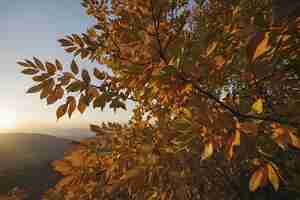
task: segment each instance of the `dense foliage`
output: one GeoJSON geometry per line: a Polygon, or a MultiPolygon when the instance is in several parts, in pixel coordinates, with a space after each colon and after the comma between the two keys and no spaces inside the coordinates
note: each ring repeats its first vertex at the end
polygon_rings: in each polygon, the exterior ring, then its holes
{"type": "Polygon", "coordinates": [[[58,119],[67,114],[70,118],[76,109],[83,114],[89,105],[96,109],[108,106],[114,110],[125,109],[129,100],[134,102],[133,116],[128,124],[109,123],[99,126],[91,124],[91,129],[97,133],[97,138],[83,141],[71,150],[64,160],[54,162],[54,168],[66,177],[45,195],[46,199],[237,199],[253,199],[255,190],[262,196],[280,190],[300,192],[300,185],[296,180],[299,175],[299,156],[300,141],[298,132],[300,128],[300,73],[299,69],[300,59],[299,19],[282,20],[276,23],[272,21],[271,4],[270,0],[237,0],[229,1],[211,0],[207,1],[161,0],[84,0],[82,4],[87,14],[96,20],[96,24],[85,33],[69,35],[59,40],[66,52],[75,55],[67,71],[60,61],[50,62],[43,62],[36,58],[17,62],[24,67],[23,73],[31,76],[36,85],[28,89],[28,93],[40,92],[41,99],[46,99],[47,104],[60,103],[56,113],[58,119]],[[88,60],[97,65],[92,74],[88,70],[81,67],[79,60],[88,60]]]}

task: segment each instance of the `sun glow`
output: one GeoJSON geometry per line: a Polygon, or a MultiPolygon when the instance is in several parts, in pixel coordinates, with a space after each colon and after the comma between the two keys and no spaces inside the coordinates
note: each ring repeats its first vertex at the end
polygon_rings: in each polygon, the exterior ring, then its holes
{"type": "Polygon", "coordinates": [[[13,129],[16,127],[16,113],[14,111],[10,111],[2,109],[0,109],[0,131],[3,131],[13,129]]]}

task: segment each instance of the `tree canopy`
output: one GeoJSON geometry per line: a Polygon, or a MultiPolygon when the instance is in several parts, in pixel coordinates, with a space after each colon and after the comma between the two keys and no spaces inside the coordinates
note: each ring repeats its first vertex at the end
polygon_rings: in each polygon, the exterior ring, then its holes
{"type": "Polygon", "coordinates": [[[111,123],[99,125],[91,125],[91,129],[97,133],[96,138],[83,141],[71,150],[65,159],[54,163],[54,168],[65,176],[55,187],[46,194],[45,199],[181,199],[248,199],[250,194],[246,191],[262,191],[265,187],[274,192],[284,188],[299,191],[300,186],[297,182],[295,169],[299,168],[300,131],[300,69],[300,39],[299,34],[300,18],[276,23],[272,20],[272,6],[270,0],[241,0],[225,1],[217,0],[201,1],[171,0],[83,0],[82,5],[86,9],[86,14],[95,19],[95,24],[84,33],[68,35],[58,41],[67,53],[74,55],[74,60],[67,66],[58,60],[44,62],[35,57],[17,63],[24,68],[22,73],[32,76],[35,85],[29,89],[27,93],[40,93],[40,99],[46,99],[47,104],[59,104],[56,113],[58,119],[67,114],[70,118],[76,110],[83,114],[89,105],[95,109],[103,109],[107,106],[114,110],[125,109],[129,100],[134,102],[133,116],[128,124],[111,123]],[[97,67],[92,72],[80,66],[81,60],[87,60],[97,67]]]}

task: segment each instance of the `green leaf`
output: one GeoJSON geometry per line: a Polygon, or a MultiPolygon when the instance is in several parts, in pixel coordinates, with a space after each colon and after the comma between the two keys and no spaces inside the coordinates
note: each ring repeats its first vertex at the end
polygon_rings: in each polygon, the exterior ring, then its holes
{"type": "Polygon", "coordinates": [[[81,81],[76,81],[72,82],[66,89],[68,92],[76,92],[80,90],[81,90],[83,85],[81,81]]]}
{"type": "Polygon", "coordinates": [[[99,96],[94,100],[93,105],[94,108],[98,108],[99,107],[103,110],[106,104],[106,96],[103,94],[99,96]]]}

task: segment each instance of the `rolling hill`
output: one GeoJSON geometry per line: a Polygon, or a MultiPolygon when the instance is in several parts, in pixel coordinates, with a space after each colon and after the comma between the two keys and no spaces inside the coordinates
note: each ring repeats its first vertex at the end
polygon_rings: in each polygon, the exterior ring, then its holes
{"type": "Polygon", "coordinates": [[[71,140],[64,139],[53,136],[37,134],[8,133],[10,134],[0,134],[0,194],[5,194],[16,186],[27,189],[30,193],[28,199],[32,200],[36,199],[40,199],[40,195],[59,180],[60,175],[53,171],[50,165],[51,161],[63,158],[65,152],[72,143],[71,140]]]}

